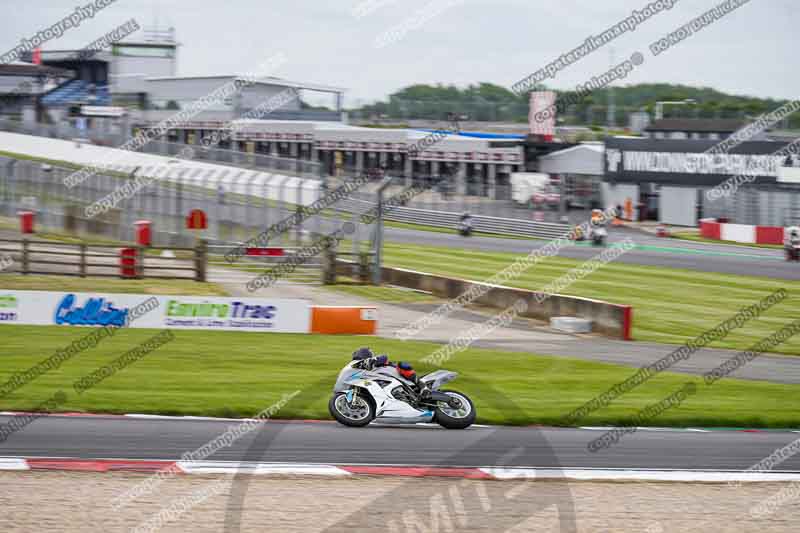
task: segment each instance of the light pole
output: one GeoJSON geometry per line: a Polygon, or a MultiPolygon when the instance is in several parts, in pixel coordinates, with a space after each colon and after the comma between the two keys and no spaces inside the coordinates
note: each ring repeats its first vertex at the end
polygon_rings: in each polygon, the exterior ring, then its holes
{"type": "Polygon", "coordinates": [[[686,99],[681,101],[660,101],[656,102],[655,113],[655,120],[663,120],[663,105],[692,105],[698,103],[693,99],[686,99]]]}

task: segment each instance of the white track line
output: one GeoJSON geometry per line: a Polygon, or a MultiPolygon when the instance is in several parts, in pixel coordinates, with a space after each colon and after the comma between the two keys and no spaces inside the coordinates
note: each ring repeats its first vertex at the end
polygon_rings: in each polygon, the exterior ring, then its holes
{"type": "Polygon", "coordinates": [[[480,468],[479,470],[499,480],[528,479],[551,480],[564,479],[588,481],[664,481],[687,482],[722,482],[737,481],[741,482],[790,481],[800,480],[800,473],[778,473],[766,474],[755,472],[727,472],[679,470],[664,471],[630,470],[578,469],[562,469],[498,468],[480,468]]]}
{"type": "Polygon", "coordinates": [[[240,463],[234,462],[186,462],[180,461],[176,464],[185,474],[228,474],[243,473],[257,475],[304,475],[327,476],[350,476],[350,473],[337,467],[330,465],[306,464],[260,463],[244,462],[240,463]]]}
{"type": "MultiPolygon", "coordinates": [[[[457,467],[464,472],[464,477],[469,476],[469,472],[480,472],[498,481],[523,480],[540,480],[605,481],[643,481],[720,483],[731,482],[779,482],[800,481],[800,472],[772,472],[677,470],[615,469],[591,468],[566,468],[562,469],[523,467],[457,467]]],[[[420,470],[431,469],[433,476],[448,468],[419,465],[340,465],[305,463],[268,463],[225,461],[178,461],[177,465],[184,473],[197,475],[242,473],[256,475],[267,475],[351,477],[360,474],[349,470],[371,466],[396,468],[398,472],[388,475],[418,475],[420,470]]],[[[31,470],[25,458],[13,457],[0,457],[0,470],[13,471],[31,470]]],[[[165,464],[172,461],[164,460],[165,464]]]]}
{"type": "MultiPolygon", "coordinates": [[[[266,422],[266,420],[249,418],[228,418],[197,416],[178,416],[130,413],[132,414],[115,415],[111,414],[106,416],[117,417],[125,417],[137,419],[143,419],[181,421],[237,422],[266,422]]],[[[716,432],[713,428],[709,429],[670,427],[636,427],[636,432],[686,432],[707,433],[716,432]]],[[[433,423],[421,423],[409,424],[375,421],[369,425],[375,427],[422,427],[443,429],[440,425],[433,423]]],[[[530,428],[535,427],[544,430],[562,430],[579,429],[589,431],[601,431],[605,432],[622,428],[611,426],[581,426],[576,428],[568,427],[558,427],[526,426],[530,428]]],[[[333,422],[333,420],[293,420],[275,419],[271,421],[278,423],[283,422],[294,423],[333,422]]],[[[508,427],[517,427],[474,424],[467,429],[486,429],[508,427]]],[[[57,413],[52,413],[44,416],[55,417],[61,417],[80,418],[80,415],[68,415],[57,413]]],[[[10,411],[0,411],[0,416],[17,416],[25,413],[10,411]]],[[[775,431],[794,433],[800,433],[800,430],[781,429],[775,431]]],[[[87,414],[86,417],[102,417],[104,414],[87,414]]],[[[753,430],[759,431],[758,427],[753,430]]]]}
{"type": "Polygon", "coordinates": [[[0,470],[7,471],[12,471],[29,470],[30,468],[25,459],[19,458],[0,458],[0,470]]]}
{"type": "Polygon", "coordinates": [[[126,414],[122,416],[131,418],[142,419],[168,420],[179,421],[211,421],[234,422],[257,421],[262,421],[258,419],[244,418],[227,418],[215,417],[193,416],[179,416],[181,417],[164,415],[142,414],[126,414]]]}

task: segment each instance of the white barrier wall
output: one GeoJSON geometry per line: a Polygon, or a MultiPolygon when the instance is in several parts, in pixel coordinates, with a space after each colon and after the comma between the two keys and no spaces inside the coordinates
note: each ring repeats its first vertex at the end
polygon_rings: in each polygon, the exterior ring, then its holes
{"type": "Polygon", "coordinates": [[[86,166],[99,165],[104,169],[128,173],[139,167],[137,175],[185,183],[216,190],[217,184],[222,183],[228,193],[246,194],[264,198],[308,205],[319,199],[321,195],[319,180],[301,178],[275,173],[255,171],[210,163],[92,145],[79,145],[71,141],[4,132],[0,132],[0,146],[7,151],[38,157],[66,161],[86,166]]]}
{"type": "Polygon", "coordinates": [[[733,241],[747,243],[756,243],[756,226],[726,223],[721,225],[721,240],[733,241]]]}
{"type": "Polygon", "coordinates": [[[660,222],[671,225],[697,227],[697,188],[674,187],[662,186],[660,191],[659,212],[660,222]]]}
{"type": "Polygon", "coordinates": [[[309,333],[311,329],[311,301],[298,299],[209,297],[187,296],[157,296],[138,294],[111,294],[34,291],[8,291],[0,289],[0,324],[84,326],[124,325],[131,318],[129,328],[167,328],[175,330],[187,329],[297,333],[309,333]],[[131,309],[153,298],[160,305],[135,318],[131,315],[131,309]]]}

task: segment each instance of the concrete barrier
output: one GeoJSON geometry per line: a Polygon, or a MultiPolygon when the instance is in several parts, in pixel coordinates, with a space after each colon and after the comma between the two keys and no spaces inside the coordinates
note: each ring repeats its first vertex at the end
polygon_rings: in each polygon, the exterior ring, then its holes
{"type": "Polygon", "coordinates": [[[727,241],[747,243],[781,245],[784,243],[784,228],[777,226],[754,226],[728,223],[718,221],[715,219],[700,219],[700,235],[705,238],[727,241]]]}
{"type": "Polygon", "coordinates": [[[591,319],[593,331],[609,337],[627,340],[631,340],[632,316],[632,306],[613,304],[603,301],[563,295],[551,295],[541,303],[537,302],[534,291],[487,284],[397,268],[383,267],[382,272],[383,283],[431,292],[438,297],[452,299],[464,294],[473,284],[488,289],[472,303],[505,310],[521,298],[528,303],[527,311],[520,316],[546,321],[555,316],[570,316],[591,319]]]}

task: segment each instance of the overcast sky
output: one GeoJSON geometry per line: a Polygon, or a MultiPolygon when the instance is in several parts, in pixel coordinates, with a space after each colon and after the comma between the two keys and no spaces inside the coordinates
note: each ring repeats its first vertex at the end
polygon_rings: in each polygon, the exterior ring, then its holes
{"type": "MultiPolygon", "coordinates": [[[[274,73],[280,77],[348,88],[346,101],[349,106],[379,99],[400,88],[417,83],[451,83],[461,86],[485,80],[508,87],[574,47],[647,5],[649,0],[153,0],[120,0],[42,48],[46,50],[79,48],[133,17],[143,26],[175,26],[180,44],[178,75],[244,73],[274,53],[283,52],[288,60],[274,73]],[[400,26],[408,30],[399,40],[377,47],[381,34],[400,26]]],[[[664,82],[708,86],[736,94],[781,98],[797,98],[800,69],[796,55],[800,41],[797,22],[800,11],[799,0],[754,0],[655,58],[648,50],[649,44],[718,4],[720,0],[678,0],[672,9],[661,13],[562,71],[548,85],[569,89],[608,69],[612,50],[618,61],[639,50],[645,54],[646,62],[621,83],[664,82]]],[[[0,54],[70,13],[90,0],[1,0],[5,9],[0,21],[0,54]]]]}

